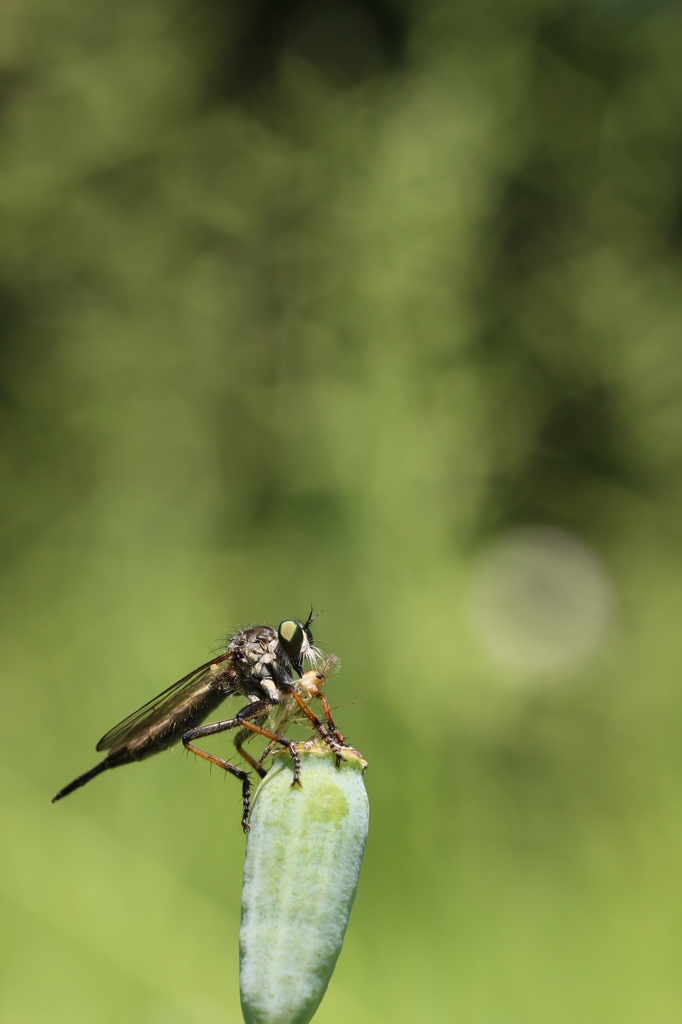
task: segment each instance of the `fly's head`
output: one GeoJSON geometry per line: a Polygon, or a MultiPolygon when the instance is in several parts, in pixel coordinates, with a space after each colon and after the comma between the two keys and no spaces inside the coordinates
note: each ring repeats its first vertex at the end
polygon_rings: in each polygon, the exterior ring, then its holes
{"type": "Polygon", "coordinates": [[[321,658],[321,652],[314,646],[312,633],[310,627],[317,615],[313,615],[312,608],[310,614],[304,623],[296,620],[285,620],[281,622],[277,630],[279,647],[299,677],[303,676],[303,663],[307,660],[316,668],[321,658]]]}

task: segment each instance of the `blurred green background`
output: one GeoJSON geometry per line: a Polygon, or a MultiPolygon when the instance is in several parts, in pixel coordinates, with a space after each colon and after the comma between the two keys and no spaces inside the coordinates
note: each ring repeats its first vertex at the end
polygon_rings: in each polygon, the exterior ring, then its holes
{"type": "Polygon", "coordinates": [[[178,751],[107,774],[54,808],[49,797],[96,761],[95,742],[112,725],[207,657],[217,638],[247,622],[273,622],[324,607],[315,638],[344,663],[328,690],[343,729],[367,757],[373,826],[343,956],[316,1021],[494,1024],[677,1024],[682,1016],[682,354],[682,16],[678,5],[642,2],[318,0],[68,0],[10,0],[0,8],[0,635],[3,725],[0,890],[3,901],[0,1020],[9,1023],[239,1024],[237,942],[243,837],[239,829],[239,787],[178,751]]]}

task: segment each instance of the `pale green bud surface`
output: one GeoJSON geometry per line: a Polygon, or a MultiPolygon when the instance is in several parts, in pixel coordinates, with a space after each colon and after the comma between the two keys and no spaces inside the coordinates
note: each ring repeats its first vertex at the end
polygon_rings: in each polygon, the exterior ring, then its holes
{"type": "Polygon", "coordinates": [[[240,991],[245,1024],[308,1024],[325,993],[342,945],[356,890],[368,829],[369,809],[362,773],[364,762],[352,748],[343,748],[346,759],[337,766],[337,759],[327,748],[316,746],[307,750],[300,745],[302,787],[291,787],[293,772],[289,755],[276,755],[273,766],[255,795],[246,846],[240,938],[240,991]]]}

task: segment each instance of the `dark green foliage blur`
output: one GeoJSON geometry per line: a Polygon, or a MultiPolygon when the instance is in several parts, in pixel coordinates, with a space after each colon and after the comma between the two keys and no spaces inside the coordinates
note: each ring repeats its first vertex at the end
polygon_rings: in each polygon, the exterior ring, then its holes
{"type": "MultiPolygon", "coordinates": [[[[410,1024],[678,1024],[682,1016],[682,23],[679,5],[631,0],[481,2],[438,0],[194,0],[13,0],[0,7],[0,645],[3,713],[0,1004],[1,1024],[238,1024],[237,943],[243,837],[239,829],[239,786],[177,750],[106,774],[55,807],[48,798],[97,759],[93,746],[108,728],[205,659],[218,638],[246,622],[277,622],[324,607],[315,638],[344,663],[327,688],[341,726],[370,762],[371,837],[345,947],[317,1021],[410,1024]],[[479,598],[481,566],[498,543],[534,527],[588,551],[612,608],[599,629],[588,603],[556,615],[548,590],[542,665],[509,652],[494,615],[514,632],[515,601],[500,600],[489,623],[479,598]],[[583,651],[563,624],[582,614],[583,651]]],[[[220,736],[211,749],[229,757],[230,737],[220,736]]]]}

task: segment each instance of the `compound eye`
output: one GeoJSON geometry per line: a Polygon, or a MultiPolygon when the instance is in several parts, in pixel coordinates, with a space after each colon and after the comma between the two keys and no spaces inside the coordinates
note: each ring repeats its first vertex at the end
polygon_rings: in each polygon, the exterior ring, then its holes
{"type": "Polygon", "coordinates": [[[293,620],[285,620],[278,626],[278,634],[280,645],[292,661],[296,661],[299,658],[303,644],[304,634],[301,624],[293,620]]]}

